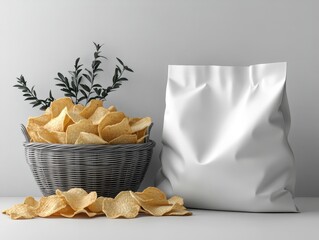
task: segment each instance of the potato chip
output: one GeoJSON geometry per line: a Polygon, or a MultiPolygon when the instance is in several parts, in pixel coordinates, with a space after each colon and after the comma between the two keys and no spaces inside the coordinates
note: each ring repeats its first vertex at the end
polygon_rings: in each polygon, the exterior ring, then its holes
{"type": "Polygon", "coordinates": [[[50,107],[46,108],[46,109],[44,114],[49,115],[51,115],[52,114],[51,107],[50,107]]]}
{"type": "Polygon", "coordinates": [[[139,139],[144,138],[147,134],[147,128],[140,130],[136,132],[137,138],[139,139]]]}
{"type": "Polygon", "coordinates": [[[81,104],[76,104],[78,105],[74,105],[72,111],[75,113],[79,114],[85,107],[81,104]]]}
{"type": "Polygon", "coordinates": [[[91,120],[94,125],[96,125],[100,124],[103,119],[108,112],[109,114],[109,110],[103,107],[98,107],[95,111],[89,118],[89,120],[91,120]]]}
{"type": "Polygon", "coordinates": [[[135,117],[133,118],[129,118],[129,124],[132,125],[142,119],[142,118],[135,117]]]}
{"type": "Polygon", "coordinates": [[[51,119],[55,118],[60,115],[60,114],[65,107],[69,110],[72,110],[74,105],[71,99],[72,98],[66,97],[64,98],[60,98],[52,102],[50,107],[51,111],[51,119]]]}
{"type": "Polygon", "coordinates": [[[75,211],[82,210],[92,204],[97,198],[97,193],[95,192],[90,192],[89,194],[84,190],[80,188],[73,188],[66,192],[63,192],[59,190],[56,190],[56,194],[59,196],[62,196],[70,207],[75,211]]]}
{"type": "Polygon", "coordinates": [[[173,210],[164,214],[166,216],[188,216],[192,215],[192,212],[189,211],[185,209],[181,210],[173,210]]]}
{"type": "Polygon", "coordinates": [[[168,200],[169,205],[170,204],[174,204],[178,203],[180,205],[184,205],[184,203],[183,198],[182,198],[178,196],[174,196],[169,199],[168,200]]]}
{"type": "Polygon", "coordinates": [[[96,135],[91,133],[81,132],[75,143],[76,144],[107,144],[107,142],[103,140],[103,139],[96,135]]]}
{"type": "Polygon", "coordinates": [[[137,140],[137,143],[144,143],[146,138],[149,136],[147,135],[146,135],[142,137],[137,140]]]}
{"type": "Polygon", "coordinates": [[[144,129],[150,126],[152,122],[152,119],[150,117],[146,117],[144,118],[143,118],[136,122],[131,125],[132,133],[134,133],[144,129]]]}
{"type": "Polygon", "coordinates": [[[58,116],[50,120],[48,123],[44,125],[44,128],[50,131],[57,131],[62,132],[64,131],[66,126],[69,121],[69,119],[67,116],[67,107],[65,107],[58,116]]]}
{"type": "Polygon", "coordinates": [[[102,131],[102,138],[108,142],[122,135],[131,133],[131,128],[128,122],[128,118],[124,118],[121,122],[113,125],[109,125],[105,127],[102,131]]]}
{"type": "Polygon", "coordinates": [[[85,107],[80,113],[81,116],[87,119],[93,114],[98,107],[102,107],[103,106],[103,102],[100,100],[98,100],[94,99],[90,101],[86,107],[85,105],[85,107]]]}
{"type": "Polygon", "coordinates": [[[34,209],[35,208],[33,208],[26,204],[17,204],[8,209],[3,211],[2,213],[9,215],[11,218],[12,219],[30,219],[36,217],[37,215],[34,209]]]}
{"type": "Polygon", "coordinates": [[[100,137],[102,137],[102,130],[106,127],[104,126],[112,125],[116,124],[120,122],[125,118],[125,114],[122,112],[111,112],[107,114],[103,117],[103,118],[98,126],[98,132],[100,137]]]}
{"type": "Polygon", "coordinates": [[[31,142],[40,142],[38,143],[46,142],[41,138],[40,137],[39,138],[38,131],[43,127],[37,124],[32,122],[28,122],[27,129],[27,131],[31,139],[31,142]]]}
{"type": "Polygon", "coordinates": [[[69,218],[73,218],[76,215],[83,213],[87,215],[89,217],[93,217],[97,215],[97,213],[91,212],[85,209],[76,210],[76,211],[73,209],[68,205],[67,206],[54,214],[56,216],[60,216],[58,215],[69,218]]]}
{"type": "Polygon", "coordinates": [[[42,114],[44,115],[41,115],[37,117],[29,117],[28,119],[28,123],[26,124],[34,123],[40,126],[42,126],[49,122],[51,119],[51,115],[47,114],[42,114]]]}
{"type": "Polygon", "coordinates": [[[47,217],[52,215],[53,214],[66,207],[66,205],[62,198],[60,196],[54,195],[53,195],[46,197],[42,197],[39,201],[39,205],[35,210],[38,216],[43,217],[47,217]]]}
{"type": "Polygon", "coordinates": [[[25,204],[35,209],[35,208],[39,207],[39,202],[32,197],[33,196],[29,196],[25,198],[24,203],[25,204]]]}
{"type": "Polygon", "coordinates": [[[148,187],[142,192],[135,192],[135,195],[139,197],[142,201],[165,201],[162,203],[168,203],[165,193],[164,193],[159,189],[155,187],[148,187]]]}
{"type": "Polygon", "coordinates": [[[69,144],[74,144],[78,138],[81,132],[85,132],[90,133],[97,134],[97,126],[92,124],[92,123],[90,120],[84,119],[76,123],[69,126],[68,127],[66,131],[66,143],[69,144]]]}
{"type": "Polygon", "coordinates": [[[134,134],[122,134],[124,135],[120,135],[120,136],[115,138],[108,143],[110,144],[133,144],[137,143],[137,136],[134,134]]]}
{"type": "Polygon", "coordinates": [[[107,108],[109,112],[116,112],[117,110],[117,108],[116,107],[112,105],[113,106],[111,106],[108,108],[107,108]]]}
{"type": "Polygon", "coordinates": [[[140,207],[131,195],[129,191],[121,191],[114,199],[112,198],[105,198],[103,202],[103,207],[102,209],[105,214],[108,218],[116,218],[120,217],[129,218],[133,218],[137,216],[139,212],[140,208],[140,207]]]}
{"type": "Polygon", "coordinates": [[[103,214],[102,207],[103,209],[103,203],[105,198],[103,197],[98,197],[95,202],[94,202],[90,205],[87,207],[89,211],[93,212],[97,214],[103,214]]]}
{"type": "Polygon", "coordinates": [[[59,144],[65,144],[66,142],[66,133],[64,132],[56,132],[58,131],[51,132],[44,128],[40,128],[38,131],[38,136],[43,140],[48,143],[59,144]]]}
{"type": "Polygon", "coordinates": [[[70,119],[72,122],[72,123],[76,123],[83,119],[84,119],[80,114],[69,110],[67,110],[67,115],[70,119]]]}

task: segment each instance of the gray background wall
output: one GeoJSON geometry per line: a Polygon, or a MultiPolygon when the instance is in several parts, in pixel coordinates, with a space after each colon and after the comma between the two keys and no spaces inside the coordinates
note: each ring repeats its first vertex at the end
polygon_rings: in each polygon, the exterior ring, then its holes
{"type": "Polygon", "coordinates": [[[41,112],[24,102],[20,92],[12,87],[16,79],[22,72],[31,85],[35,85],[39,96],[46,97],[49,89],[53,89],[56,96],[61,96],[54,84],[53,79],[58,71],[65,73],[72,68],[75,57],[80,57],[85,65],[90,64],[94,48],[92,42],[104,43],[103,51],[109,59],[102,67],[106,70],[101,76],[100,81],[105,83],[112,74],[116,56],[121,58],[136,71],[128,76],[130,80],[117,92],[110,95],[108,102],[131,115],[152,117],[155,123],[152,136],[158,144],[143,186],[151,184],[156,171],[160,165],[158,156],[161,145],[162,122],[165,104],[164,99],[168,64],[199,64],[238,65],[282,61],[288,61],[288,83],[287,90],[291,108],[292,122],[290,141],[296,157],[297,173],[297,196],[319,196],[319,110],[318,106],[319,32],[319,2],[314,0],[293,1],[285,0],[209,0],[160,0],[49,0],[0,0],[0,69],[1,73],[0,112],[0,196],[41,195],[25,162],[22,144],[23,138],[18,127],[31,115],[37,115],[41,112]]]}

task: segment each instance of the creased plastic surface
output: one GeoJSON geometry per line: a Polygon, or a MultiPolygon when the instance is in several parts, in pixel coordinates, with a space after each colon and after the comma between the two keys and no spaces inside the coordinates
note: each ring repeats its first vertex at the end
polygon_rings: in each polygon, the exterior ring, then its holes
{"type": "Polygon", "coordinates": [[[181,195],[184,199],[187,207],[209,209],[239,211],[268,212],[297,212],[293,199],[295,180],[294,158],[287,139],[290,126],[290,115],[285,88],[286,84],[286,63],[272,63],[240,67],[218,66],[169,66],[163,134],[163,148],[161,154],[162,167],[157,177],[157,186],[163,190],[169,195],[181,195]]]}

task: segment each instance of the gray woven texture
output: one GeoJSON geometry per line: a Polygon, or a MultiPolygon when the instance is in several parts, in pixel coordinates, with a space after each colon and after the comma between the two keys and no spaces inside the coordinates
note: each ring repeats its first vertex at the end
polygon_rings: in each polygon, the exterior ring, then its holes
{"type": "Polygon", "coordinates": [[[78,145],[56,144],[32,143],[24,143],[26,158],[35,179],[44,196],[55,194],[55,190],[58,189],[65,191],[75,187],[80,187],[89,192],[96,191],[99,196],[114,197],[121,191],[128,190],[136,191],[143,179],[150,162],[155,144],[155,141],[149,140],[148,142],[139,144],[101,145],[78,145]]]}

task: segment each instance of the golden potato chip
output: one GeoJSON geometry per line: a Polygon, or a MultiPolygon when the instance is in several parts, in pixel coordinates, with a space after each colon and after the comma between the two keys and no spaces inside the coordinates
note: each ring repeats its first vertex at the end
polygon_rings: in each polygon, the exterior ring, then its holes
{"type": "Polygon", "coordinates": [[[109,125],[105,127],[102,131],[102,138],[108,142],[122,135],[131,133],[131,128],[128,122],[128,118],[124,118],[121,122],[113,125],[109,125]]]}
{"type": "Polygon", "coordinates": [[[67,110],[67,115],[70,119],[72,122],[73,123],[79,122],[80,120],[84,119],[80,114],[69,110],[67,110]]]}
{"type": "Polygon", "coordinates": [[[51,115],[47,114],[43,114],[43,115],[36,117],[29,117],[28,119],[28,123],[26,124],[34,123],[40,126],[42,126],[49,122],[51,119],[51,115]]]}
{"type": "Polygon", "coordinates": [[[89,211],[93,212],[97,214],[103,214],[102,207],[103,209],[103,203],[105,198],[103,197],[98,197],[92,204],[87,207],[89,211]]]}
{"type": "Polygon", "coordinates": [[[69,218],[73,218],[76,215],[83,213],[87,215],[89,217],[93,217],[97,215],[97,213],[92,212],[88,211],[85,209],[76,210],[76,211],[73,209],[68,205],[67,206],[54,214],[56,216],[60,216],[58,215],[69,218]]]}
{"type": "Polygon", "coordinates": [[[96,125],[100,124],[100,123],[103,119],[108,112],[109,114],[109,110],[103,107],[98,107],[95,111],[89,118],[89,120],[91,120],[94,125],[96,125]]]}
{"type": "Polygon", "coordinates": [[[132,133],[134,133],[144,129],[150,126],[152,122],[152,119],[150,117],[146,117],[144,118],[143,118],[136,122],[131,125],[132,133]]]}
{"type": "Polygon", "coordinates": [[[147,134],[147,128],[146,128],[144,129],[143,129],[139,131],[136,132],[137,138],[139,139],[144,138],[147,134]]]}
{"type": "Polygon", "coordinates": [[[102,107],[103,106],[103,102],[100,100],[98,100],[94,99],[90,101],[86,107],[85,105],[85,107],[80,113],[81,116],[88,119],[94,112],[98,107],[102,107]]]}
{"type": "Polygon", "coordinates": [[[116,112],[117,110],[117,108],[116,107],[112,105],[113,106],[111,106],[108,108],[107,108],[109,112],[116,112]]]}
{"type": "Polygon", "coordinates": [[[192,212],[189,211],[185,209],[181,210],[173,210],[164,214],[166,216],[188,216],[192,215],[192,212]]]}
{"type": "Polygon", "coordinates": [[[129,118],[129,124],[132,125],[142,119],[142,118],[135,117],[133,118],[129,118]]]}
{"type": "Polygon", "coordinates": [[[174,204],[178,203],[180,205],[184,205],[184,203],[183,198],[182,198],[178,196],[174,196],[169,199],[168,200],[169,204],[174,204]]]}
{"type": "Polygon", "coordinates": [[[51,115],[52,114],[51,107],[50,107],[46,108],[44,115],[45,114],[51,115]]]}
{"type": "Polygon", "coordinates": [[[75,113],[79,114],[84,108],[85,107],[81,104],[78,104],[73,106],[73,110],[71,110],[75,113]]]}
{"type": "Polygon", "coordinates": [[[95,192],[91,192],[88,194],[84,189],[78,188],[73,188],[66,192],[63,192],[59,190],[56,190],[56,194],[59,196],[62,196],[70,207],[75,211],[82,210],[92,204],[97,198],[97,193],[95,192]]]}
{"type": "Polygon", "coordinates": [[[75,143],[76,144],[107,144],[107,142],[103,140],[103,139],[96,135],[91,133],[81,132],[75,143]]]}
{"type": "Polygon", "coordinates": [[[133,144],[137,143],[137,136],[134,134],[122,134],[124,135],[120,135],[120,136],[115,138],[108,143],[110,144],[133,144]]]}
{"type": "Polygon", "coordinates": [[[52,215],[62,209],[66,207],[66,205],[63,199],[59,196],[56,195],[52,195],[47,197],[42,197],[39,201],[39,205],[35,210],[38,216],[43,217],[47,217],[52,215]]]}
{"type": "Polygon", "coordinates": [[[58,131],[51,132],[44,128],[40,128],[38,131],[38,136],[43,140],[48,143],[59,144],[65,144],[66,142],[66,133],[64,132],[56,132],[58,131]]]}
{"type": "Polygon", "coordinates": [[[67,107],[65,107],[58,116],[50,120],[48,123],[44,125],[44,128],[52,132],[52,131],[56,131],[63,132],[66,126],[69,121],[69,119],[67,116],[67,107]]]}
{"type": "Polygon", "coordinates": [[[98,126],[98,132],[100,137],[102,137],[102,131],[105,127],[109,125],[113,125],[118,123],[122,121],[125,117],[125,114],[122,112],[111,112],[107,114],[103,117],[103,118],[98,126]]]}
{"type": "Polygon", "coordinates": [[[28,124],[26,128],[27,128],[27,131],[31,139],[31,142],[38,142],[40,143],[45,142],[43,139],[39,137],[38,132],[38,131],[43,127],[37,124],[32,122],[28,122],[28,124]]]}
{"type": "Polygon", "coordinates": [[[140,208],[140,207],[131,195],[129,191],[121,191],[114,199],[112,198],[105,198],[103,202],[103,211],[108,218],[116,218],[120,217],[129,218],[133,218],[137,216],[139,212],[140,208]]]}
{"type": "Polygon", "coordinates": [[[72,98],[66,97],[65,98],[61,98],[57,99],[51,103],[50,110],[51,108],[51,119],[55,118],[60,115],[60,114],[64,108],[67,108],[68,110],[72,110],[74,105],[71,99],[72,98]]]}
{"type": "Polygon", "coordinates": [[[48,143],[58,143],[58,141],[53,135],[52,133],[51,135],[51,132],[44,128],[40,128],[38,131],[38,136],[44,141],[48,143]]]}
{"type": "Polygon", "coordinates": [[[35,208],[39,207],[39,202],[32,197],[33,196],[29,196],[25,198],[24,203],[25,204],[35,209],[35,208]]]}
{"type": "Polygon", "coordinates": [[[144,143],[146,138],[149,136],[147,135],[146,135],[142,137],[137,140],[137,143],[144,143]]]}
{"type": "Polygon", "coordinates": [[[142,192],[135,192],[134,194],[139,197],[142,201],[165,201],[162,203],[168,203],[165,193],[161,191],[161,190],[155,187],[149,187],[143,190],[145,191],[142,192]]]}
{"type": "Polygon", "coordinates": [[[35,208],[33,208],[26,204],[17,204],[8,209],[3,211],[2,213],[9,215],[11,218],[12,219],[30,219],[36,217],[37,215],[34,209],[35,208]]]}
{"type": "Polygon", "coordinates": [[[78,138],[81,132],[85,132],[90,133],[97,134],[97,126],[92,124],[92,123],[90,120],[84,119],[76,123],[69,126],[68,127],[66,131],[66,143],[69,144],[74,144],[78,138]]]}

